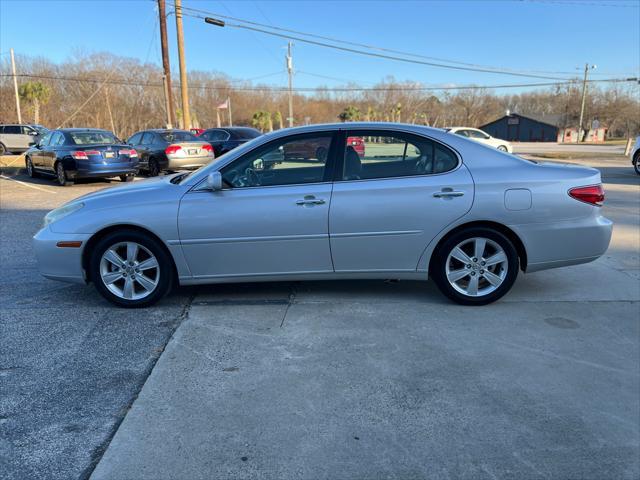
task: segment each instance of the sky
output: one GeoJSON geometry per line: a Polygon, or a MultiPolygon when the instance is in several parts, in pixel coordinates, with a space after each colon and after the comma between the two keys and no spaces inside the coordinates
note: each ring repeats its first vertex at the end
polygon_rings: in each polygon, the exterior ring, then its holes
{"type": "MultiPolygon", "coordinates": [[[[640,76],[640,0],[511,0],[335,1],[183,0],[183,6],[257,22],[447,60],[519,70],[553,72],[550,76],[567,77],[580,75],[585,63],[598,65],[591,78],[640,76]]],[[[78,53],[107,52],[161,65],[157,2],[153,0],[0,0],[0,56],[13,47],[17,55],[41,56],[60,63],[78,53]]],[[[369,87],[388,76],[435,86],[476,84],[481,85],[538,82],[546,80],[438,68],[356,55],[293,41],[294,83],[295,87],[338,86],[353,82],[369,87]]],[[[188,69],[221,72],[234,79],[279,86],[286,86],[285,54],[287,40],[231,27],[221,28],[205,24],[201,18],[184,17],[186,60],[188,69]]],[[[178,75],[175,18],[172,14],[168,19],[171,64],[174,76],[178,75]]],[[[173,0],[166,0],[170,11],[173,0]]]]}

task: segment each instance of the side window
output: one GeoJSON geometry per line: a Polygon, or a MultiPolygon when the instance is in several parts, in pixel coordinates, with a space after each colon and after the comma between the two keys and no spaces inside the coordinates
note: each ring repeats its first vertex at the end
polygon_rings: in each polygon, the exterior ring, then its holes
{"type": "Polygon", "coordinates": [[[480,139],[488,139],[489,137],[487,135],[480,131],[473,130],[469,130],[469,135],[471,138],[480,139]]]}
{"type": "Polygon", "coordinates": [[[325,175],[325,168],[332,139],[332,134],[326,133],[284,138],[257,149],[236,160],[221,171],[222,175],[225,182],[235,188],[246,187],[285,185],[323,182],[325,175]]]}
{"type": "Polygon", "coordinates": [[[342,176],[342,180],[351,180],[389,178],[440,173],[453,169],[457,163],[457,157],[447,149],[428,139],[415,135],[385,131],[354,131],[347,134],[342,176]]]}
{"type": "Polygon", "coordinates": [[[38,145],[42,147],[45,146],[49,145],[50,140],[54,133],[58,133],[56,132],[48,132],[40,141],[38,145]]]}
{"type": "Polygon", "coordinates": [[[22,130],[20,126],[18,125],[8,125],[4,127],[4,129],[3,133],[6,134],[21,134],[22,130]]]}
{"type": "Polygon", "coordinates": [[[142,137],[142,133],[136,133],[127,140],[127,143],[133,145],[137,145],[139,144],[142,137]]]}
{"type": "Polygon", "coordinates": [[[51,146],[55,146],[59,145],[64,138],[60,132],[54,132],[54,133],[51,137],[49,144],[51,146]]]}
{"type": "Polygon", "coordinates": [[[458,130],[454,133],[457,135],[465,137],[469,137],[469,135],[468,130],[458,130]]]}
{"type": "Polygon", "coordinates": [[[144,145],[148,145],[153,143],[153,139],[154,135],[152,132],[145,132],[142,137],[142,139],[140,143],[144,145]]]}
{"type": "Polygon", "coordinates": [[[0,134],[3,134],[4,132],[5,127],[4,125],[0,125],[0,134]]]}
{"type": "Polygon", "coordinates": [[[207,132],[201,136],[207,140],[208,141],[223,141],[227,140],[229,136],[226,132],[219,130],[215,130],[213,131],[207,132]]]}

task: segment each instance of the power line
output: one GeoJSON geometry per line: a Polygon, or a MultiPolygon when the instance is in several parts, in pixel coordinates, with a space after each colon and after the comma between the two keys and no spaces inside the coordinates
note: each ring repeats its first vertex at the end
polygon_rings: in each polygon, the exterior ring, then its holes
{"type": "MultiPolygon", "coordinates": [[[[429,86],[402,86],[348,87],[304,87],[292,88],[297,92],[354,92],[399,91],[447,91],[493,89],[539,87],[574,85],[578,85],[578,80],[569,80],[561,82],[545,82],[489,85],[429,86]]],[[[99,79],[49,75],[29,74],[17,74],[17,77],[33,78],[65,81],[135,86],[163,88],[163,83],[128,81],[130,80],[99,79]]],[[[219,91],[223,90],[250,91],[264,92],[262,91],[288,92],[288,87],[276,86],[247,86],[230,84],[225,86],[196,85],[190,84],[188,89],[195,89],[219,91]]],[[[587,84],[600,83],[615,83],[638,82],[638,77],[628,78],[594,79],[587,80],[587,84]]],[[[10,77],[12,74],[0,74],[0,77],[10,77]]]]}

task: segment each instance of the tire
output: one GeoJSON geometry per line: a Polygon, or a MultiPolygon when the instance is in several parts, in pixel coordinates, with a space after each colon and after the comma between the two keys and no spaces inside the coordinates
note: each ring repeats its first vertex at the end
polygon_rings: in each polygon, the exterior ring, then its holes
{"type": "Polygon", "coordinates": [[[160,167],[158,161],[153,158],[149,160],[148,168],[149,167],[148,171],[148,175],[152,177],[158,176],[160,173],[160,167]]]}
{"type": "Polygon", "coordinates": [[[59,186],[68,186],[73,185],[73,181],[70,181],[67,177],[67,175],[62,161],[58,161],[55,166],[56,176],[56,180],[59,186]]]}
{"type": "Polygon", "coordinates": [[[508,152],[508,150],[506,146],[502,145],[501,145],[497,147],[497,149],[503,152],[508,152]]]}
{"type": "Polygon", "coordinates": [[[119,177],[122,182],[132,182],[134,179],[134,175],[128,174],[126,175],[120,175],[119,177]]]}
{"type": "Polygon", "coordinates": [[[513,243],[504,235],[492,229],[483,227],[470,227],[455,233],[445,240],[434,253],[430,271],[432,277],[443,294],[460,305],[484,305],[494,302],[506,294],[514,284],[519,268],[519,258],[513,243]],[[476,249],[483,251],[480,257],[474,256],[476,249]],[[486,261],[497,262],[487,266],[486,261]]]}
{"type": "Polygon", "coordinates": [[[633,161],[634,171],[635,169],[636,174],[640,175],[640,150],[639,152],[635,154],[633,161]]]}
{"type": "Polygon", "coordinates": [[[0,155],[4,155],[8,153],[5,145],[4,144],[0,142],[0,155]]]}
{"type": "Polygon", "coordinates": [[[33,166],[33,165],[32,161],[30,157],[26,157],[25,164],[28,176],[31,178],[35,178],[39,177],[39,175],[33,166]]]}
{"type": "Polygon", "coordinates": [[[144,233],[133,230],[123,230],[110,233],[98,241],[91,254],[90,263],[90,278],[101,295],[115,305],[126,308],[141,308],[155,304],[168,293],[172,286],[174,278],[173,262],[169,254],[158,240],[144,233]],[[136,265],[147,265],[148,268],[137,271],[136,265]],[[128,247],[133,244],[137,246],[135,257],[132,250],[128,247]],[[155,267],[150,261],[155,258],[155,267]],[[109,251],[114,252],[118,257],[113,256],[109,251]],[[120,261],[128,262],[124,266],[120,261]],[[127,264],[134,261],[133,265],[127,264]]]}

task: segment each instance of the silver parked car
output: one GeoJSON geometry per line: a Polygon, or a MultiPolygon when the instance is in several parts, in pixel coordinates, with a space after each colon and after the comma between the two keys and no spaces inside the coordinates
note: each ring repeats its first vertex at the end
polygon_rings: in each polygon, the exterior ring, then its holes
{"type": "Polygon", "coordinates": [[[21,153],[27,150],[32,146],[38,143],[40,140],[49,130],[41,125],[33,124],[26,125],[18,124],[6,124],[0,126],[0,155],[7,153],[21,153]]]}
{"type": "Polygon", "coordinates": [[[412,125],[381,123],[353,123],[311,126],[281,130],[253,139],[193,173],[179,173],[102,191],[82,197],[46,214],[44,227],[33,238],[40,271],[47,278],[80,283],[93,282],[102,295],[119,306],[136,307],[150,305],[166,294],[172,285],[279,280],[387,278],[425,280],[430,276],[446,296],[461,304],[480,305],[495,301],[509,291],[519,273],[589,262],[601,256],[608,248],[613,224],[600,214],[604,198],[599,171],[589,168],[528,161],[441,130],[412,125]],[[362,157],[345,139],[361,137],[366,145],[362,157]],[[320,145],[329,153],[314,159],[320,145]]]}

